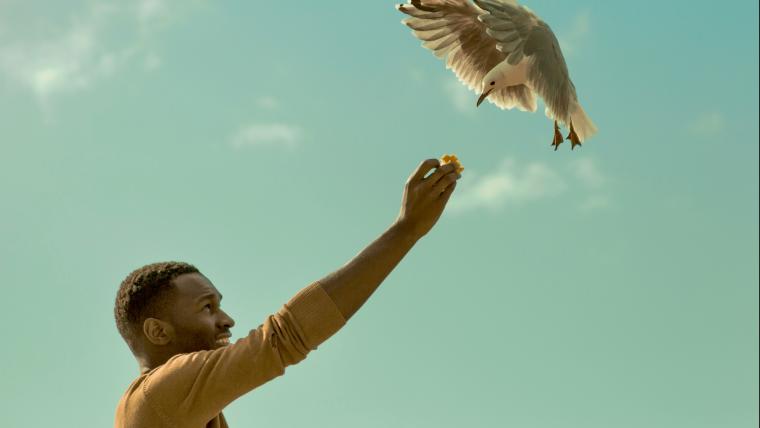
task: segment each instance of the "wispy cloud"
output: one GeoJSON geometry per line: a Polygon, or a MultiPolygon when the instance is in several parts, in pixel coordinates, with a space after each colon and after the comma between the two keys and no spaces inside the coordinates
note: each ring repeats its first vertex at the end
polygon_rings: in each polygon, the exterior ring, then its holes
{"type": "Polygon", "coordinates": [[[475,173],[471,172],[468,180],[471,184],[463,186],[449,204],[449,210],[458,213],[484,208],[491,210],[499,210],[510,205],[519,205],[558,194],[565,190],[566,186],[560,175],[545,164],[536,162],[525,165],[519,165],[514,159],[506,158],[495,171],[479,176],[475,173]]]}
{"type": "Polygon", "coordinates": [[[606,192],[607,178],[599,169],[595,161],[589,158],[580,158],[562,169],[553,169],[547,163],[533,162],[522,164],[508,157],[493,171],[481,175],[471,170],[449,203],[449,210],[456,214],[484,209],[491,211],[500,211],[508,207],[518,207],[542,200],[556,197],[564,193],[570,193],[577,198],[576,208],[583,212],[590,212],[610,205],[610,199],[606,192]]]}
{"type": "Polygon", "coordinates": [[[0,77],[31,92],[43,107],[47,106],[51,99],[57,95],[83,90],[123,69],[126,65],[136,61],[147,71],[156,69],[161,63],[161,57],[154,51],[148,49],[149,35],[165,22],[170,9],[169,0],[141,0],[136,2],[116,3],[90,3],[88,7],[73,15],[66,25],[58,28],[51,23],[50,36],[46,38],[24,37],[22,32],[12,35],[8,32],[0,49],[0,77]]]}
{"type": "Polygon", "coordinates": [[[590,13],[587,9],[578,13],[573,19],[571,26],[564,31],[560,31],[556,34],[564,54],[570,56],[578,52],[581,46],[591,31],[591,24],[590,13]]]}
{"type": "Polygon", "coordinates": [[[55,38],[30,42],[16,40],[4,45],[0,50],[0,71],[9,79],[31,90],[41,101],[45,101],[51,94],[67,90],[71,91],[85,88],[95,79],[113,71],[120,61],[131,55],[129,50],[114,52],[100,52],[98,36],[114,12],[112,8],[98,7],[90,10],[85,18],[77,20],[71,27],[63,31],[55,38]]]}
{"type": "Polygon", "coordinates": [[[243,127],[236,132],[230,140],[230,145],[236,149],[240,149],[248,147],[279,146],[292,150],[295,148],[302,138],[302,133],[299,127],[281,123],[267,123],[263,124],[250,124],[243,127]]]}
{"type": "Polygon", "coordinates": [[[454,78],[445,79],[443,83],[443,88],[451,103],[457,111],[468,114],[473,114],[476,110],[476,106],[474,94],[463,84],[454,77],[454,78]]]}
{"type": "Polygon", "coordinates": [[[152,71],[157,69],[161,66],[163,61],[159,55],[155,53],[151,52],[146,54],[143,61],[143,66],[144,70],[148,71],[152,71]]]}
{"type": "Polygon", "coordinates": [[[577,179],[588,188],[595,189],[599,189],[605,184],[606,180],[593,159],[589,158],[579,158],[570,164],[570,169],[577,179]]]}
{"type": "Polygon", "coordinates": [[[150,31],[156,26],[157,22],[164,20],[169,16],[169,7],[168,0],[140,0],[136,2],[135,9],[136,14],[141,31],[150,31]]]}
{"type": "Polygon", "coordinates": [[[271,96],[264,96],[259,98],[258,98],[256,102],[258,106],[263,109],[269,110],[273,110],[277,108],[279,104],[278,100],[271,96]]]}
{"type": "Polygon", "coordinates": [[[582,201],[578,206],[578,209],[583,212],[589,212],[608,207],[610,204],[610,200],[609,196],[602,194],[593,194],[585,197],[582,201]]]}
{"type": "Polygon", "coordinates": [[[572,181],[578,185],[575,194],[581,199],[577,205],[577,209],[582,212],[587,213],[609,207],[611,203],[608,186],[609,178],[603,173],[595,160],[588,157],[581,157],[572,161],[568,166],[568,171],[573,179],[572,181]]]}
{"type": "Polygon", "coordinates": [[[702,114],[690,125],[689,130],[692,134],[700,136],[710,136],[718,134],[724,130],[726,126],[726,120],[723,114],[716,112],[702,114]]]}

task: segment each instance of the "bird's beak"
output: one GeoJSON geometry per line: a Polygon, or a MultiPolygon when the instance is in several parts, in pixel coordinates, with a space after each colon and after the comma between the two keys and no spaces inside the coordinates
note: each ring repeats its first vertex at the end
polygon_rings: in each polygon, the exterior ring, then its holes
{"type": "Polygon", "coordinates": [[[482,93],[477,101],[477,102],[476,106],[479,107],[479,106],[485,99],[490,93],[493,89],[490,89],[482,93]]]}

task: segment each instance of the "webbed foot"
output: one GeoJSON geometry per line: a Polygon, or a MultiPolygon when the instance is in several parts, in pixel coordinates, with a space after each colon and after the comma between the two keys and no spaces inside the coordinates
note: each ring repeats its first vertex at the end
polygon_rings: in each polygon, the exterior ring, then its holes
{"type": "Polygon", "coordinates": [[[556,151],[561,143],[564,141],[562,134],[561,135],[556,119],[554,122],[554,136],[553,141],[551,145],[555,147],[554,150],[556,151]]]}
{"type": "Polygon", "coordinates": [[[576,145],[581,146],[581,141],[574,129],[572,122],[570,122],[570,132],[567,137],[571,142],[571,150],[573,150],[576,145]]]}

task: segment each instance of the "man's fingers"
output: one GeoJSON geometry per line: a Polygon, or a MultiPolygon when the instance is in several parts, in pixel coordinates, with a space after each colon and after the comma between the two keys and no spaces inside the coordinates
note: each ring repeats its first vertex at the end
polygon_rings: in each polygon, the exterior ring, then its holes
{"type": "Polygon", "coordinates": [[[423,181],[429,182],[429,185],[433,186],[437,186],[440,180],[444,178],[447,175],[455,171],[456,167],[454,164],[450,163],[437,168],[438,169],[423,181]]]}
{"type": "Polygon", "coordinates": [[[456,172],[450,172],[442,177],[433,187],[435,196],[441,195],[451,185],[456,182],[459,176],[456,172]]]}
{"type": "Polygon", "coordinates": [[[422,180],[426,174],[430,170],[439,166],[439,159],[427,159],[421,162],[421,163],[416,170],[409,179],[409,181],[413,181],[418,182],[422,180]]]}
{"type": "Polygon", "coordinates": [[[458,181],[454,181],[453,183],[448,186],[440,196],[441,201],[444,205],[447,203],[455,188],[458,181]]]}

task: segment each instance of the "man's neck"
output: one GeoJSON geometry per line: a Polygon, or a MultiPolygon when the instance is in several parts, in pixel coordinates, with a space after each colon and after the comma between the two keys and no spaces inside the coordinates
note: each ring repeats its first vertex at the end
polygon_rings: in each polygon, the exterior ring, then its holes
{"type": "Polygon", "coordinates": [[[159,364],[153,364],[146,360],[140,359],[138,359],[138,362],[140,370],[140,374],[142,375],[147,373],[157,367],[161,365],[159,364]]]}
{"type": "Polygon", "coordinates": [[[145,374],[150,371],[162,365],[167,361],[174,355],[167,355],[156,356],[158,355],[142,355],[137,357],[138,363],[140,370],[141,374],[145,374]]]}

